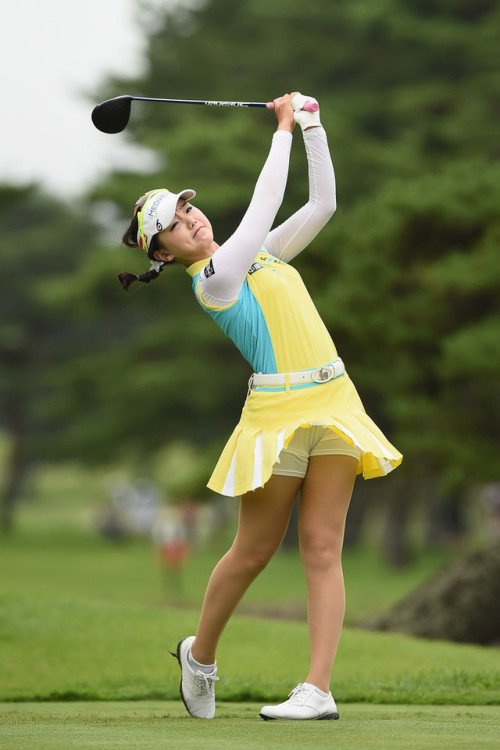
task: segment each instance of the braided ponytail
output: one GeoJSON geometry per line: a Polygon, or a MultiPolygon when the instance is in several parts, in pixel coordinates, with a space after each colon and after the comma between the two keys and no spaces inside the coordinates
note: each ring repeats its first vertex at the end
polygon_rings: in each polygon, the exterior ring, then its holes
{"type": "Polygon", "coordinates": [[[143,283],[149,283],[157,278],[160,274],[163,266],[160,266],[158,270],[151,268],[148,272],[138,275],[127,272],[118,273],[118,278],[124,291],[128,292],[130,285],[136,281],[143,283]]]}
{"type": "MultiPolygon", "coordinates": [[[[128,292],[131,284],[137,281],[147,284],[156,279],[159,275],[163,267],[163,263],[154,260],[154,252],[159,248],[156,234],[151,239],[148,255],[153,264],[147,272],[142,274],[134,274],[127,272],[123,272],[117,275],[123,290],[128,292]]],[[[122,242],[125,246],[134,248],[138,247],[137,241],[138,221],[136,212],[130,224],[122,238],[122,242]]],[[[143,197],[146,201],[147,194],[143,197]]]]}

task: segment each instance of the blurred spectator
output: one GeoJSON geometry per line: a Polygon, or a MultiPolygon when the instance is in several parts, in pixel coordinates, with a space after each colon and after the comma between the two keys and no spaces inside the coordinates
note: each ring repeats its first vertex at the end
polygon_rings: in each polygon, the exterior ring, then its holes
{"type": "Polygon", "coordinates": [[[132,534],[142,536],[148,536],[152,533],[159,510],[160,500],[158,490],[152,481],[148,479],[139,479],[133,486],[129,495],[128,518],[128,525],[132,534]]]}
{"type": "Polygon", "coordinates": [[[158,518],[153,529],[153,539],[156,560],[161,570],[166,594],[169,600],[179,601],[184,598],[184,588],[183,571],[189,556],[190,546],[186,532],[186,528],[183,522],[181,512],[176,509],[169,509],[158,518]]]}
{"type": "Polygon", "coordinates": [[[99,530],[102,534],[111,539],[122,539],[127,536],[133,536],[150,537],[159,513],[160,503],[160,495],[154,483],[148,479],[139,479],[133,485],[118,475],[113,474],[108,478],[109,490],[109,501],[103,510],[99,513],[97,522],[99,530]]]}

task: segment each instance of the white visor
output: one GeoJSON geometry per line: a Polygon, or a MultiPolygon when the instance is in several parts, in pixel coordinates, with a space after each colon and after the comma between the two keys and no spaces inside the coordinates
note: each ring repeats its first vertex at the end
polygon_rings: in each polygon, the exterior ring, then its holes
{"type": "Polygon", "coordinates": [[[137,212],[138,222],[138,226],[137,241],[140,248],[147,253],[149,253],[151,239],[157,234],[161,232],[171,224],[175,216],[177,205],[179,199],[189,200],[196,195],[196,191],[190,189],[186,189],[176,194],[171,192],[166,189],[158,189],[149,193],[147,199],[142,208],[137,212]]]}

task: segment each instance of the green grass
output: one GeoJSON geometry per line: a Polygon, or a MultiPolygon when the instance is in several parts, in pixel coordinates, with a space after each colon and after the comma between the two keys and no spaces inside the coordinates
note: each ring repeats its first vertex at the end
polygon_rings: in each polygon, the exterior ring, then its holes
{"type": "MultiPolygon", "coordinates": [[[[9,576],[0,587],[6,593],[21,590],[64,595],[69,593],[115,601],[143,603],[163,603],[181,598],[183,604],[196,607],[200,604],[209,575],[224,549],[225,541],[216,546],[200,550],[192,555],[180,580],[170,579],[170,590],[155,562],[152,545],[148,542],[110,543],[86,532],[71,529],[66,531],[39,532],[25,531],[18,533],[15,538],[2,540],[0,551],[0,569],[9,569],[9,576]]],[[[371,549],[346,551],[344,558],[347,598],[346,622],[355,625],[370,615],[384,610],[433,572],[441,562],[441,556],[422,557],[414,566],[401,570],[390,569],[371,549]]],[[[248,592],[240,608],[240,612],[276,615],[283,612],[297,619],[305,619],[305,585],[300,559],[295,551],[280,551],[248,592]]]]}
{"type": "MultiPolygon", "coordinates": [[[[0,546],[0,569],[7,572],[0,587],[0,661],[2,665],[1,700],[119,700],[164,698],[175,699],[178,691],[178,668],[168,653],[181,637],[194,631],[204,586],[219,552],[207,550],[193,558],[185,573],[184,597],[189,606],[170,606],[149,544],[138,541],[115,546],[82,529],[24,529],[0,546]]],[[[374,633],[345,627],[334,676],[335,696],[343,702],[487,704],[500,701],[500,650],[444,643],[432,643],[395,635],[374,633]]],[[[288,611],[301,618],[298,602],[303,602],[301,566],[296,554],[279,554],[261,579],[252,587],[238,616],[232,620],[222,640],[218,659],[222,677],[217,689],[221,700],[281,700],[304,675],[308,660],[307,628],[304,621],[241,616],[243,610],[288,611]]],[[[389,573],[366,552],[348,562],[347,587],[374,604],[379,594],[392,597],[423,572],[389,573]]]]}
{"type": "MultiPolygon", "coordinates": [[[[172,699],[177,699],[179,676],[177,663],[168,653],[184,635],[194,632],[197,611],[71,597],[31,596],[11,595],[2,599],[0,660],[2,671],[0,699],[8,701],[172,699]]],[[[498,650],[419,640],[391,634],[380,634],[345,628],[336,666],[333,689],[339,702],[356,702],[487,705],[500,702],[500,654],[498,650]]],[[[265,619],[235,617],[229,625],[220,644],[218,696],[222,701],[263,700],[280,700],[303,678],[309,661],[306,624],[265,619]]]]}
{"type": "MultiPolygon", "coordinates": [[[[170,579],[171,590],[166,590],[149,542],[137,540],[115,545],[98,537],[93,529],[94,512],[103,499],[102,479],[73,468],[44,475],[37,503],[22,506],[17,532],[0,544],[0,569],[3,573],[0,588],[0,698],[6,701],[82,701],[177,700],[179,675],[176,662],[168,654],[180,638],[194,631],[204,588],[212,568],[231,535],[231,527],[218,545],[205,548],[193,555],[181,579],[170,579]]],[[[344,632],[334,674],[333,692],[341,705],[357,703],[485,706],[500,703],[500,651],[363,631],[351,625],[391,604],[434,570],[446,555],[427,557],[402,572],[389,569],[371,549],[365,549],[345,553],[349,627],[344,632]]],[[[220,644],[218,698],[222,701],[281,701],[295,684],[303,679],[308,663],[307,628],[304,619],[304,581],[297,553],[280,552],[248,593],[238,615],[231,621],[220,644]],[[281,619],[255,617],[260,612],[279,614],[281,619]]]]}
{"type": "Polygon", "coordinates": [[[346,705],[339,722],[264,722],[257,716],[261,704],[220,704],[215,720],[205,721],[192,719],[175,703],[160,703],[148,701],[131,703],[29,704],[0,704],[1,750],[20,750],[26,748],[41,750],[104,748],[121,750],[132,747],[136,750],[154,750],[158,748],[173,750],[221,750],[239,747],[255,750],[302,750],[306,748],[333,748],[341,750],[480,750],[497,748],[500,725],[500,709],[496,707],[429,707],[346,705]]]}
{"type": "MultiPolygon", "coordinates": [[[[155,563],[152,545],[147,540],[113,544],[98,537],[95,530],[96,518],[107,497],[111,477],[104,471],[87,471],[76,465],[43,467],[38,473],[36,497],[20,506],[17,516],[16,533],[0,543],[0,570],[9,570],[9,576],[0,586],[0,592],[33,591],[37,594],[75,595],[129,603],[162,604],[168,601],[198,608],[211,570],[231,541],[236,523],[237,501],[229,499],[226,507],[232,521],[213,543],[194,552],[181,578],[165,581],[155,563]]],[[[347,592],[346,624],[357,626],[370,616],[384,611],[453,557],[450,550],[438,550],[418,556],[412,565],[401,569],[390,568],[376,548],[365,546],[344,552],[344,568],[347,592]]],[[[305,620],[305,583],[298,552],[281,550],[247,593],[239,609],[244,614],[284,615],[290,618],[305,620]]]]}
{"type": "Polygon", "coordinates": [[[95,512],[104,497],[102,478],[73,468],[44,473],[38,503],[22,506],[17,532],[0,543],[0,750],[39,750],[113,748],[221,749],[238,747],[263,750],[334,747],[338,750],[476,750],[497,747],[500,722],[500,651],[363,631],[353,626],[396,601],[447,560],[447,552],[424,557],[404,570],[392,570],[369,548],[347,551],[344,558],[349,611],[331,686],[342,714],[339,722],[264,722],[257,716],[262,703],[282,701],[294,685],[303,679],[308,661],[308,641],[305,620],[305,588],[299,557],[295,552],[280,552],[249,592],[224,634],[218,654],[220,681],[217,685],[218,712],[214,721],[197,721],[188,716],[178,696],[179,666],[168,653],[181,637],[194,631],[201,599],[210,571],[231,537],[231,525],[217,542],[194,554],[182,575],[165,580],[155,562],[151,543],[139,540],[113,545],[94,534],[95,512]],[[255,617],[259,613],[279,615],[279,619],[255,617]]]}

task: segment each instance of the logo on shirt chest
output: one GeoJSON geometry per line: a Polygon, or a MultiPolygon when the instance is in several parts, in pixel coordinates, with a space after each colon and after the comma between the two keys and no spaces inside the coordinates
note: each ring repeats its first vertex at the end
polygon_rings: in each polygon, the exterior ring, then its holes
{"type": "Polygon", "coordinates": [[[257,262],[254,262],[250,267],[248,271],[248,275],[250,275],[254,273],[258,270],[262,268],[263,268],[262,264],[257,262]]]}

